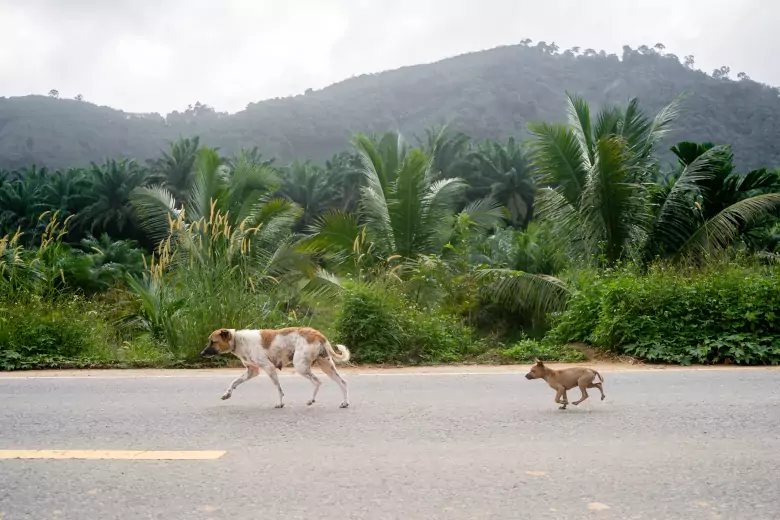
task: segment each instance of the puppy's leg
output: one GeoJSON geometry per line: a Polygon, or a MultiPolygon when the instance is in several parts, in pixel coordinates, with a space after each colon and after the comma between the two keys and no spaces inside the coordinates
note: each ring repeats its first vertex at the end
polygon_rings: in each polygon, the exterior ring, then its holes
{"type": "Polygon", "coordinates": [[[605,396],[601,382],[597,383],[592,383],[588,385],[588,388],[598,388],[601,394],[601,400],[605,400],[605,396]]]}
{"type": "Polygon", "coordinates": [[[317,363],[321,370],[340,386],[343,399],[340,408],[347,408],[349,404],[348,388],[346,380],[338,373],[334,361],[330,358],[319,357],[317,363]]]}
{"type": "Polygon", "coordinates": [[[232,392],[239,386],[245,382],[255,377],[259,374],[259,369],[255,367],[248,366],[245,373],[240,376],[233,381],[225,393],[221,397],[222,400],[227,400],[232,396],[232,392]]]}
{"type": "Polygon", "coordinates": [[[571,404],[577,405],[586,400],[589,396],[586,389],[594,387],[593,382],[595,376],[590,374],[584,374],[578,379],[577,383],[582,395],[580,399],[571,404]]]}
{"type": "Polygon", "coordinates": [[[562,387],[558,387],[556,393],[555,402],[562,405],[559,409],[565,410],[568,403],[566,397],[566,390],[562,387]]]}
{"type": "Polygon", "coordinates": [[[284,405],[283,400],[284,395],[279,381],[276,367],[272,363],[267,363],[261,366],[267,374],[275,385],[278,391],[278,396],[279,400],[275,408],[283,408],[284,405]]]}
{"type": "Polygon", "coordinates": [[[311,398],[307,403],[308,406],[314,403],[321,383],[317,377],[311,372],[311,363],[306,357],[303,351],[298,350],[294,355],[293,362],[296,372],[312,382],[313,386],[313,392],[311,398]]]}
{"type": "Polygon", "coordinates": [[[581,398],[578,400],[573,402],[572,404],[574,405],[578,405],[589,397],[587,391],[586,392],[587,384],[588,383],[581,383],[578,385],[581,392],[581,398]]]}

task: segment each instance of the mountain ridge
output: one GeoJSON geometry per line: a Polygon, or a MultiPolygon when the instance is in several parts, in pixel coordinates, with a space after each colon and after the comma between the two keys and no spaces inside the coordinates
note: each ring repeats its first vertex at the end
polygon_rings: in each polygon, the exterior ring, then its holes
{"type": "Polygon", "coordinates": [[[605,104],[623,103],[636,96],[647,113],[657,111],[681,93],[689,92],[684,111],[669,140],[709,141],[732,145],[738,166],[748,168],[780,166],[780,102],[777,89],[746,79],[739,81],[713,77],[681,63],[676,56],[647,49],[642,52],[625,48],[622,57],[588,50],[588,55],[559,52],[543,43],[533,47],[520,44],[463,54],[432,63],[412,65],[384,72],[356,76],[304,94],[255,102],[235,114],[221,114],[199,103],[184,113],[174,112],[164,118],[156,114],[134,114],[81,101],[35,96],[0,98],[0,168],[13,169],[34,164],[65,169],[121,156],[144,160],[155,156],[176,138],[200,135],[202,142],[228,153],[256,146],[266,155],[285,161],[300,157],[321,161],[348,147],[348,137],[357,132],[400,131],[409,139],[431,127],[447,123],[452,131],[463,131],[476,140],[527,137],[527,123],[536,121],[563,122],[565,91],[579,94],[597,108],[605,104]]]}

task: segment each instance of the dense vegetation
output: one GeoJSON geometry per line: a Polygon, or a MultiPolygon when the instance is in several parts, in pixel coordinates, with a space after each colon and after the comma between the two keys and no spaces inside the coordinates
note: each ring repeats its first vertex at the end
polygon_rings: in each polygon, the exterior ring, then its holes
{"type": "Polygon", "coordinates": [[[0,320],[0,370],[46,366],[193,365],[209,331],[221,326],[256,327],[309,324],[351,347],[355,361],[369,363],[522,362],[538,357],[550,360],[582,360],[582,353],[568,345],[585,342],[605,351],[659,362],[780,363],[776,317],[780,310],[777,258],[779,253],[780,170],[737,168],[729,145],[686,141],[663,145],[687,117],[678,98],[651,114],[635,100],[594,111],[584,99],[570,94],[565,102],[566,123],[530,123],[527,140],[477,141],[449,128],[429,129],[412,145],[397,133],[352,136],[348,147],[321,164],[299,159],[285,165],[250,148],[231,153],[205,146],[197,137],[179,139],[156,158],[143,162],[120,158],[73,169],[22,168],[0,172],[0,320]],[[666,152],[676,159],[672,164],[661,158],[666,152]]]}
{"type": "MultiPolygon", "coordinates": [[[[654,47],[625,48],[620,56],[590,49],[559,49],[556,44],[526,43],[469,54],[434,63],[353,78],[326,88],[292,97],[257,102],[235,115],[221,114],[198,102],[187,110],[162,116],[158,114],[131,114],[91,104],[88,100],[59,98],[55,89],[50,95],[0,99],[0,168],[22,168],[32,164],[54,168],[77,167],[122,156],[145,160],[156,156],[160,149],[181,136],[200,135],[203,140],[228,155],[257,146],[267,155],[286,162],[299,157],[322,162],[340,150],[353,133],[393,130],[408,136],[422,135],[426,128],[447,123],[453,132],[465,132],[478,141],[488,139],[504,142],[510,135],[525,141],[527,124],[537,121],[564,122],[562,90],[577,92],[596,106],[625,103],[629,97],[637,96],[648,111],[657,112],[673,97],[685,91],[691,94],[686,104],[688,114],[679,120],[671,141],[731,143],[739,168],[751,169],[780,163],[780,146],[776,137],[780,129],[780,101],[777,90],[750,80],[744,73],[731,74],[726,66],[711,72],[697,70],[694,56],[679,58],[658,45],[654,47]]],[[[674,160],[661,149],[662,159],[674,160]]]]}

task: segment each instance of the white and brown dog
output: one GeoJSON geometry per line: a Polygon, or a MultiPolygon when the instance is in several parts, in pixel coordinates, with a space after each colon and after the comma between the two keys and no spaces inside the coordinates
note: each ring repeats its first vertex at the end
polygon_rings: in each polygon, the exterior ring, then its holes
{"type": "Polygon", "coordinates": [[[344,363],[350,359],[350,351],[344,345],[337,345],[339,353],[335,352],[332,346],[322,333],[312,328],[304,327],[291,327],[282,329],[246,330],[224,329],[215,330],[210,336],[208,346],[201,352],[201,356],[209,356],[232,353],[239,358],[247,369],[245,373],[233,381],[221,399],[229,399],[236,388],[243,383],[257,376],[260,369],[264,370],[277,387],[279,400],[275,408],[282,408],[284,395],[276,372],[291,361],[297,373],[311,381],[314,386],[311,398],[306,404],[314,404],[321,382],[311,371],[312,365],[316,362],[323,372],[336,382],[342,391],[343,399],[340,407],[345,408],[349,406],[347,383],[336,370],[334,360],[344,363]]]}

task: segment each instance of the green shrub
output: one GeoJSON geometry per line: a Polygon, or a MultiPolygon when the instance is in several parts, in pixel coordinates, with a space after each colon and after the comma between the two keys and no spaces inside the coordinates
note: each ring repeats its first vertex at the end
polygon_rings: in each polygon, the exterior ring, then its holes
{"type": "Polygon", "coordinates": [[[128,283],[134,296],[129,311],[120,321],[133,329],[149,334],[175,358],[191,361],[198,359],[210,333],[220,327],[243,328],[270,328],[295,324],[284,314],[266,293],[254,290],[238,270],[223,266],[214,269],[196,264],[189,269],[178,268],[166,273],[162,278],[158,276],[130,279],[128,283]]]}
{"type": "Polygon", "coordinates": [[[391,288],[376,284],[367,285],[357,284],[347,289],[341,310],[337,318],[335,340],[350,347],[354,361],[366,363],[398,363],[419,364],[452,362],[460,360],[466,355],[476,353],[479,348],[471,330],[462,324],[457,317],[447,314],[438,309],[422,309],[391,288]]]}
{"type": "Polygon", "coordinates": [[[544,361],[573,362],[585,361],[585,357],[582,353],[573,349],[562,346],[558,346],[548,342],[542,342],[531,339],[525,339],[520,341],[508,348],[501,350],[500,354],[506,361],[518,363],[530,363],[537,359],[544,361]]]}
{"type": "Polygon", "coordinates": [[[567,311],[558,317],[547,339],[559,344],[575,341],[587,342],[616,353],[631,355],[654,362],[670,362],[684,364],[699,363],[780,364],[780,327],[776,324],[780,312],[780,281],[777,269],[728,265],[708,268],[699,272],[680,269],[672,270],[658,265],[644,275],[629,269],[582,277],[578,282],[580,288],[570,301],[567,311]]]}
{"type": "Polygon", "coordinates": [[[81,299],[73,298],[54,301],[31,298],[14,302],[6,301],[0,303],[0,369],[9,370],[22,367],[31,359],[60,358],[74,358],[89,354],[109,342],[113,332],[101,317],[98,308],[81,299]]]}

